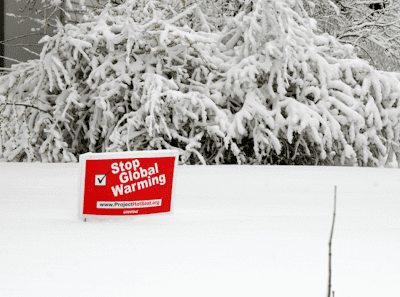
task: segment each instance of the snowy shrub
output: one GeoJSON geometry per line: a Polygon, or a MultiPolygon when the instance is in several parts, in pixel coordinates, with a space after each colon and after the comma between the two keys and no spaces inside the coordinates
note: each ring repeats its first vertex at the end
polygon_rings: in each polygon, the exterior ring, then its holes
{"type": "Polygon", "coordinates": [[[43,38],[44,47],[39,59],[16,65],[11,73],[0,78],[1,161],[76,162],[80,153],[160,149],[174,149],[180,151],[180,162],[187,164],[341,164],[367,166],[383,166],[388,159],[387,154],[399,153],[400,74],[378,71],[356,57],[351,46],[342,45],[330,35],[317,36],[315,22],[308,18],[300,2],[292,0],[254,0],[236,1],[234,17],[226,16],[223,27],[200,3],[171,0],[129,0],[118,6],[107,5],[100,15],[87,15],[83,24],[59,26],[57,35],[43,38]]]}

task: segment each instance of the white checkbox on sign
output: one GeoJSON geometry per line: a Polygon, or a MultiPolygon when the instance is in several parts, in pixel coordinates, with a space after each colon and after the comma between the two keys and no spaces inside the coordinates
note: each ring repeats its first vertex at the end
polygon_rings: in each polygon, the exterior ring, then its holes
{"type": "Polygon", "coordinates": [[[100,175],[95,175],[95,186],[106,186],[106,175],[104,174],[100,175]]]}

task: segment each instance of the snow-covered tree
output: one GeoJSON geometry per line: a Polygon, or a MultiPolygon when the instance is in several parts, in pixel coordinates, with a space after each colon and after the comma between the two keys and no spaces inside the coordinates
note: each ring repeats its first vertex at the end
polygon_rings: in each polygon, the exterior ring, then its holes
{"type": "MultiPolygon", "coordinates": [[[[67,10],[75,12],[86,11],[85,6],[86,0],[15,0],[15,2],[20,2],[23,4],[23,8],[20,10],[20,14],[16,15],[11,13],[7,13],[8,16],[13,17],[19,20],[19,22],[23,22],[29,20],[33,21],[39,25],[33,30],[52,28],[56,28],[55,18],[58,18],[64,20],[65,18],[70,19],[71,17],[67,10]]],[[[100,2],[98,5],[101,6],[100,2]]]]}
{"type": "Polygon", "coordinates": [[[400,15],[400,2],[389,0],[368,0],[364,1],[348,0],[304,0],[309,13],[318,21],[318,28],[323,32],[327,32],[337,38],[341,43],[350,44],[354,46],[359,57],[367,60],[376,68],[380,70],[391,71],[400,71],[400,51],[398,50],[400,42],[400,29],[399,25],[400,15]]]}
{"type": "Polygon", "coordinates": [[[356,56],[351,45],[341,45],[332,35],[316,35],[316,22],[308,17],[301,2],[292,0],[241,0],[232,17],[226,17],[224,25],[213,23],[201,3],[178,0],[128,0],[119,6],[107,5],[100,15],[88,13],[81,24],[58,24],[58,34],[41,39],[44,44],[40,59],[16,65],[11,73],[0,78],[0,158],[4,161],[20,161],[63,162],[76,161],[80,153],[160,149],[165,148],[179,150],[181,164],[339,164],[367,166],[381,166],[399,149],[400,74],[378,71],[356,56]]]}
{"type": "MultiPolygon", "coordinates": [[[[5,19],[8,30],[7,37],[0,40],[0,46],[6,49],[6,56],[0,57],[9,63],[14,62],[26,61],[27,57],[20,57],[19,55],[28,53],[38,57],[42,47],[38,43],[41,37],[48,35],[53,35],[56,24],[56,17],[64,23],[66,19],[71,16],[66,11],[67,7],[72,9],[72,2],[76,1],[85,2],[80,0],[15,0],[13,1],[7,1],[5,19]],[[16,26],[12,31],[8,28],[14,28],[16,26]]],[[[1,68],[0,73],[9,71],[9,68],[1,68]]],[[[79,3],[75,3],[75,6],[79,6],[79,3]]],[[[72,11],[76,14],[76,8],[72,11]]]]}
{"type": "MultiPolygon", "coordinates": [[[[0,44],[8,48],[19,48],[37,56],[41,49],[41,45],[36,42],[42,37],[46,35],[53,35],[57,25],[57,19],[63,24],[70,23],[78,23],[80,18],[79,15],[86,12],[89,9],[96,13],[103,8],[107,0],[19,0],[15,0],[17,6],[16,11],[6,13],[7,26],[12,26],[16,24],[24,23],[28,21],[33,25],[28,31],[29,25],[25,26],[19,33],[15,33],[4,40],[0,40],[0,44]],[[10,22],[13,17],[15,22],[10,22]],[[89,3],[91,6],[84,6],[89,3]]],[[[19,62],[20,58],[16,60],[14,55],[14,59],[8,56],[1,58],[14,62],[19,62]]],[[[123,0],[112,0],[113,4],[117,5],[123,0]]],[[[8,71],[9,69],[3,69],[0,70],[8,71]]]]}

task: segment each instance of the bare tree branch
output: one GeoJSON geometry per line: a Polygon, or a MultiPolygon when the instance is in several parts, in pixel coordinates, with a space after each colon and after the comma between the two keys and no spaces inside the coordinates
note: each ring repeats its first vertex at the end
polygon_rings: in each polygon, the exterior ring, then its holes
{"type": "Polygon", "coordinates": [[[0,105],[0,106],[3,105],[14,105],[28,107],[36,109],[45,113],[49,113],[49,111],[43,110],[37,107],[32,105],[28,105],[17,103],[4,103],[0,105]]]}
{"type": "Polygon", "coordinates": [[[29,36],[38,35],[45,35],[42,33],[32,33],[28,34],[22,35],[15,37],[0,41],[2,43],[8,42],[13,40],[29,36]]]}
{"type": "Polygon", "coordinates": [[[41,47],[41,45],[39,44],[3,44],[6,46],[34,46],[41,47]]]}
{"type": "Polygon", "coordinates": [[[6,59],[14,62],[22,63],[22,62],[15,59],[9,58],[4,56],[0,56],[0,58],[6,59]]]}
{"type": "Polygon", "coordinates": [[[328,297],[330,297],[331,291],[331,282],[332,278],[331,263],[331,254],[332,256],[331,250],[332,240],[334,227],[336,212],[336,197],[337,187],[335,184],[334,193],[334,206],[333,219],[330,237],[329,246],[329,270],[328,289],[328,297]]]}

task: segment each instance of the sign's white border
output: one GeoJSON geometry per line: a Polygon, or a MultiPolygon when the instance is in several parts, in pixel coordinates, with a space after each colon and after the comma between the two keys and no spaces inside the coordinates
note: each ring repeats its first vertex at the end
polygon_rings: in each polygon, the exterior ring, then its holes
{"type": "Polygon", "coordinates": [[[85,185],[86,161],[87,160],[120,159],[148,158],[165,157],[175,157],[173,176],[172,192],[171,201],[171,208],[169,212],[158,213],[150,214],[142,214],[145,215],[158,215],[173,214],[174,210],[176,181],[176,172],[178,164],[178,160],[179,152],[175,150],[155,150],[151,151],[133,151],[119,152],[97,153],[86,153],[79,156],[80,170],[80,181],[78,197],[78,215],[81,220],[84,220],[88,218],[103,220],[116,219],[127,219],[131,220],[135,217],[141,214],[135,215],[120,216],[114,215],[89,215],[83,214],[84,191],[85,185]]]}

